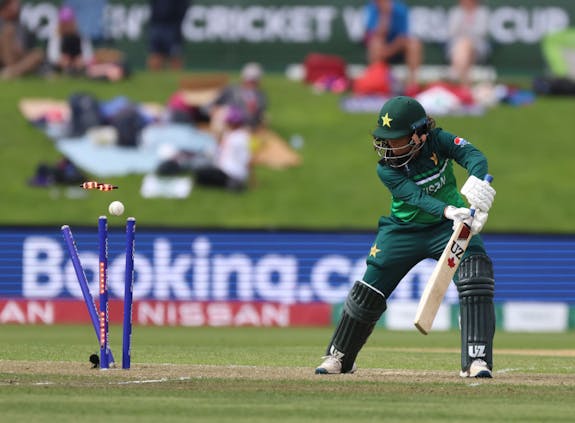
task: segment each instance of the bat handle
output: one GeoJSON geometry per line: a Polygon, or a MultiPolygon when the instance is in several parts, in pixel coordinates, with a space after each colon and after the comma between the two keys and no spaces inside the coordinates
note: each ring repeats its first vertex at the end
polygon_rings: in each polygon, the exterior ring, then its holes
{"type": "MultiPolygon", "coordinates": [[[[489,174],[486,174],[483,180],[489,183],[491,183],[493,179],[493,176],[489,174]]],[[[472,207],[470,209],[470,216],[473,217],[475,213],[475,209],[476,208],[472,207]]]]}

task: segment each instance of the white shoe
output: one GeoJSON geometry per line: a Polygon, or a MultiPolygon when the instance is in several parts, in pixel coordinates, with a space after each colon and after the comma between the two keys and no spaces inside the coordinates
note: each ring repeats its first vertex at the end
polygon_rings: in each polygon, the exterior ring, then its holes
{"type": "MultiPolygon", "coordinates": [[[[315,374],[342,374],[342,364],[340,359],[333,355],[323,356],[324,362],[319,366],[315,369],[315,374]]],[[[357,368],[355,363],[354,363],[351,370],[345,373],[354,373],[357,368]]]]}
{"type": "Polygon", "coordinates": [[[460,372],[460,376],[464,378],[492,378],[492,372],[485,361],[480,359],[475,359],[471,364],[468,370],[460,372]]]}

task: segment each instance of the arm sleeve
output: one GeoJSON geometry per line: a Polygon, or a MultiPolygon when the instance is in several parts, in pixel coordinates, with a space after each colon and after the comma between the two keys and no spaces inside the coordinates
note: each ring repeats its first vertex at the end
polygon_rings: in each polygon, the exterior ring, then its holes
{"type": "Polygon", "coordinates": [[[379,177],[389,190],[395,201],[399,200],[413,206],[417,207],[430,214],[437,216],[443,216],[443,212],[447,204],[444,202],[427,194],[414,182],[397,170],[385,166],[379,165],[377,171],[379,177]]]}
{"type": "Polygon", "coordinates": [[[467,170],[468,175],[473,175],[482,180],[488,172],[488,164],[487,159],[483,153],[463,138],[454,135],[445,131],[441,131],[438,135],[438,147],[445,156],[453,159],[461,166],[467,170]]]}

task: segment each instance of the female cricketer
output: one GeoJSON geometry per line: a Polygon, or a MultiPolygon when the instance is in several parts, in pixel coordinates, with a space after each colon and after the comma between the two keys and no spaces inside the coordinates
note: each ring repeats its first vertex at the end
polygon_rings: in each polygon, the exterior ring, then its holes
{"type": "Polygon", "coordinates": [[[315,369],[316,374],[352,373],[356,370],[355,359],[387,306],[386,300],[409,270],[423,259],[440,257],[453,231],[453,225],[462,220],[469,224],[473,235],[454,278],[459,296],[461,324],[461,377],[492,377],[492,352],[495,326],[493,267],[479,234],[485,224],[495,196],[495,190],[483,179],[487,172],[487,160],[480,151],[464,139],[435,127],[435,121],[427,115],[421,104],[411,97],[399,96],[391,99],[384,104],[379,113],[377,126],[373,133],[373,145],[380,158],[377,167],[377,175],[392,194],[391,214],[379,218],[377,235],[367,258],[367,268],[361,280],[355,282],[347,296],[341,317],[329,345],[323,363],[315,369]],[[468,171],[469,177],[460,191],[475,210],[474,217],[458,191],[453,169],[453,160],[468,171]]]}

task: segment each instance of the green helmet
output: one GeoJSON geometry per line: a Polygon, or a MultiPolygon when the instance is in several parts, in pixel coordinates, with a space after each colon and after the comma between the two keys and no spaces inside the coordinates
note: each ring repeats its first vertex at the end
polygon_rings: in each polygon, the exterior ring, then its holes
{"type": "Polygon", "coordinates": [[[419,102],[413,98],[405,96],[397,96],[387,101],[382,107],[379,113],[377,126],[373,133],[374,138],[383,139],[396,139],[410,135],[420,127],[426,125],[427,117],[425,110],[419,102]]]}
{"type": "Polygon", "coordinates": [[[398,96],[387,101],[382,107],[379,113],[377,128],[373,132],[373,145],[376,152],[381,158],[380,163],[396,168],[404,166],[412,160],[423,145],[423,141],[418,141],[412,137],[415,133],[420,137],[428,132],[430,127],[430,122],[422,105],[413,98],[405,96],[398,96]],[[406,152],[405,146],[392,148],[387,140],[397,140],[405,137],[409,137],[408,144],[405,145],[411,148],[406,152]]]}

